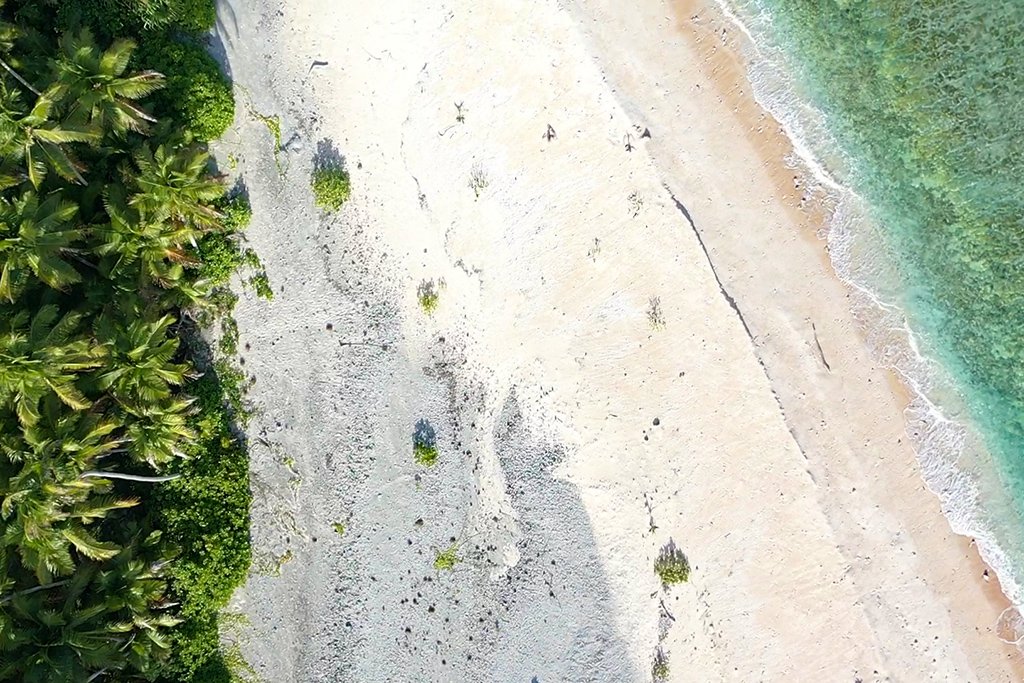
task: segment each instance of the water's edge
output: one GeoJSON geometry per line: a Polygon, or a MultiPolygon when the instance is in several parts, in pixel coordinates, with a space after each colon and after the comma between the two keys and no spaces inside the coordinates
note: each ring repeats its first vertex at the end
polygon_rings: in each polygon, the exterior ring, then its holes
{"type": "MultiPolygon", "coordinates": [[[[1017,520],[1013,504],[1000,480],[998,466],[983,445],[983,437],[969,419],[955,382],[913,330],[899,301],[906,285],[901,279],[897,261],[878,225],[872,222],[864,199],[838,180],[834,168],[843,166],[843,156],[825,121],[825,116],[798,93],[786,55],[773,43],[763,17],[745,11],[732,0],[714,0],[720,11],[744,36],[741,48],[756,101],[780,123],[794,150],[792,162],[833,209],[825,234],[834,271],[852,289],[851,305],[876,359],[897,373],[912,396],[906,411],[907,431],[917,454],[923,480],[939,499],[953,532],[975,539],[981,557],[996,574],[1007,597],[1019,610],[1024,604],[1024,573],[1013,557],[1023,557],[1020,539],[1013,539],[1013,525],[1007,526],[1005,520],[1017,520]]],[[[1015,622],[1003,624],[1002,630],[1021,634],[1016,611],[1004,615],[1015,622]]]]}

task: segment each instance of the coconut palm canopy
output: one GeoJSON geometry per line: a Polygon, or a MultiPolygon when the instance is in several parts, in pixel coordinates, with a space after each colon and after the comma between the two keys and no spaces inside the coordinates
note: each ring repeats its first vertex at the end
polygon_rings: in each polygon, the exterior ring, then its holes
{"type": "MultiPolygon", "coordinates": [[[[0,25],[0,681],[207,680],[217,653],[216,611],[248,567],[247,530],[240,541],[210,539],[230,522],[236,539],[247,521],[248,485],[237,466],[221,491],[245,491],[197,504],[196,489],[218,485],[219,461],[240,454],[216,382],[196,371],[182,337],[185,325],[209,312],[217,296],[197,245],[214,240],[234,246],[217,205],[225,191],[211,172],[207,150],[148,100],[166,84],[165,75],[137,64],[137,39],[130,37],[97,38],[91,30],[70,24],[89,20],[103,3],[9,2],[0,15],[18,22],[0,25]],[[228,521],[199,529],[189,516],[194,511],[216,521],[220,504],[228,521]],[[218,566],[207,569],[199,556],[217,557],[218,566]],[[71,27],[60,35],[52,32],[58,24],[71,27]],[[231,554],[217,549],[230,541],[231,554]]],[[[149,16],[177,22],[178,2],[147,4],[149,16]]],[[[121,19],[98,29],[120,26],[147,40],[147,22],[121,19]]]]}

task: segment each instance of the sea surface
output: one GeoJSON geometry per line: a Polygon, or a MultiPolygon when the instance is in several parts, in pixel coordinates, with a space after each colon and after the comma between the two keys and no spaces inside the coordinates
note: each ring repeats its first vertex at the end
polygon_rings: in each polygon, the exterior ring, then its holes
{"type": "Polygon", "coordinates": [[[757,99],[787,128],[800,158],[795,160],[836,208],[826,235],[836,271],[856,288],[856,312],[877,355],[902,375],[915,396],[907,415],[928,485],[938,494],[955,530],[975,538],[986,560],[996,569],[1012,602],[1024,605],[1024,138],[1024,0],[718,0],[744,34],[757,99]]]}

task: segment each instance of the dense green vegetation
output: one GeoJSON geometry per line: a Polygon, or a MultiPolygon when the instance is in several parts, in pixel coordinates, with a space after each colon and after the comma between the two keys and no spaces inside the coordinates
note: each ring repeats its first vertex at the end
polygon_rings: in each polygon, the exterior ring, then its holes
{"type": "Polygon", "coordinates": [[[0,680],[73,682],[135,680],[218,682],[233,679],[219,645],[218,615],[250,565],[248,461],[233,424],[243,416],[241,375],[222,359],[210,366],[195,327],[229,311],[235,299],[224,286],[236,268],[259,262],[239,245],[238,233],[251,216],[243,197],[226,198],[224,185],[212,175],[203,141],[218,135],[231,120],[230,88],[190,33],[209,28],[214,18],[211,0],[9,0],[0,17],[0,337],[0,680]]]}
{"type": "Polygon", "coordinates": [[[414,443],[414,459],[417,464],[427,467],[433,466],[437,461],[439,454],[436,446],[422,443],[414,443]]]}
{"type": "Polygon", "coordinates": [[[454,542],[444,550],[436,552],[433,564],[436,571],[452,571],[458,563],[463,560],[458,555],[458,544],[454,542]]]}
{"type": "Polygon", "coordinates": [[[689,558],[671,542],[663,547],[655,561],[654,570],[664,585],[668,586],[688,581],[690,570],[689,558]]]}
{"type": "Polygon", "coordinates": [[[316,205],[329,212],[334,212],[341,208],[350,196],[350,178],[348,172],[339,166],[331,166],[313,170],[311,185],[316,205]]]}
{"type": "Polygon", "coordinates": [[[1024,185],[1024,119],[1019,110],[1024,97],[1024,73],[1019,66],[1024,50],[1024,2],[1000,0],[899,0],[755,0],[770,10],[779,41],[794,59],[804,89],[827,115],[829,125],[853,164],[852,184],[870,200],[887,235],[898,251],[913,298],[908,302],[920,332],[931,340],[968,395],[974,413],[1021,490],[1024,483],[1024,334],[1024,185]]]}

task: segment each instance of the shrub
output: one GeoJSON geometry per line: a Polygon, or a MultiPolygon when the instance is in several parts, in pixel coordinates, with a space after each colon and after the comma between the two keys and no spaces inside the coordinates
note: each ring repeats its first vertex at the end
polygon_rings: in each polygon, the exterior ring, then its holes
{"type": "Polygon", "coordinates": [[[446,570],[453,570],[457,563],[461,561],[457,554],[458,547],[456,543],[452,543],[448,548],[443,551],[437,553],[433,564],[434,568],[439,571],[446,570]]]}
{"type": "Polygon", "coordinates": [[[655,683],[659,683],[668,679],[670,671],[668,659],[663,650],[659,647],[656,653],[652,666],[652,678],[655,683]]]}
{"type": "Polygon", "coordinates": [[[227,232],[242,232],[249,224],[252,217],[251,205],[247,197],[243,194],[235,194],[229,198],[225,198],[219,201],[216,207],[222,214],[222,225],[227,232]]]}
{"type": "Polygon", "coordinates": [[[257,296],[268,301],[274,299],[274,294],[267,274],[264,269],[248,279],[249,286],[252,286],[257,296]]]}
{"type": "Polygon", "coordinates": [[[208,680],[194,674],[206,665],[214,666],[220,655],[218,626],[218,611],[225,606],[236,587],[244,581],[251,561],[251,548],[249,536],[249,509],[251,501],[248,473],[248,458],[244,445],[231,433],[231,421],[223,402],[224,392],[231,393],[212,372],[188,387],[188,392],[197,398],[197,413],[194,418],[199,437],[187,447],[188,459],[183,461],[180,470],[183,476],[154,490],[155,504],[153,514],[168,541],[179,549],[179,555],[170,566],[173,591],[182,602],[182,615],[186,620],[174,630],[174,680],[208,680]]]}
{"type": "Polygon", "coordinates": [[[204,235],[198,242],[196,254],[201,263],[199,270],[199,279],[207,279],[214,285],[221,285],[227,282],[231,276],[243,263],[243,255],[235,239],[229,234],[217,232],[204,235]]]}
{"type": "Polygon", "coordinates": [[[684,553],[676,548],[673,542],[663,547],[654,565],[655,572],[665,586],[686,582],[690,572],[690,565],[684,553]]]}
{"type": "Polygon", "coordinates": [[[433,466],[436,462],[439,456],[438,450],[435,445],[418,442],[414,444],[414,459],[417,464],[428,467],[433,466]]]}
{"type": "Polygon", "coordinates": [[[417,296],[419,304],[422,310],[429,315],[433,314],[437,308],[439,303],[439,292],[433,281],[423,281],[419,286],[417,292],[417,296]]]}
{"type": "Polygon", "coordinates": [[[166,87],[151,96],[159,111],[168,112],[188,131],[198,140],[208,141],[219,137],[233,122],[235,105],[231,87],[217,63],[200,45],[188,40],[180,41],[165,36],[146,41],[139,49],[136,59],[140,67],[157,70],[166,76],[166,87]]]}
{"type": "Polygon", "coordinates": [[[239,337],[239,331],[237,322],[231,315],[226,315],[221,320],[221,335],[218,341],[218,346],[220,351],[223,355],[228,357],[233,356],[237,353],[239,337]]]}
{"type": "MultiPolygon", "coordinates": [[[[183,30],[202,33],[212,29],[216,21],[216,9],[214,0],[165,0],[166,4],[170,6],[172,22],[183,30]]],[[[133,4],[143,5],[146,3],[134,3],[133,4]]]]}
{"type": "Polygon", "coordinates": [[[329,212],[337,211],[348,199],[350,195],[350,180],[348,172],[341,167],[333,166],[332,167],[318,168],[313,171],[311,184],[316,206],[329,212]]]}

